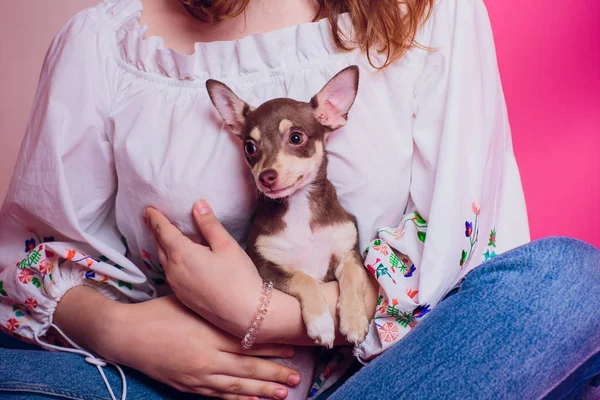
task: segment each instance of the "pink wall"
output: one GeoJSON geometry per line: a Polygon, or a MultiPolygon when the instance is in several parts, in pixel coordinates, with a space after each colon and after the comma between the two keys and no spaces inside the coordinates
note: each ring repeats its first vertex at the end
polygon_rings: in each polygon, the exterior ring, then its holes
{"type": "MultiPolygon", "coordinates": [[[[514,146],[523,177],[533,238],[551,235],[568,235],[583,239],[600,247],[600,0],[574,0],[567,2],[547,0],[486,0],[496,37],[499,60],[513,131],[514,146]]],[[[0,161],[0,198],[4,197],[31,105],[42,60],[46,49],[57,30],[79,9],[94,4],[97,0],[65,0],[50,2],[23,0],[0,2],[0,79],[2,90],[0,97],[0,142],[3,146],[0,161]]]]}
{"type": "Polygon", "coordinates": [[[497,44],[497,52],[513,135],[514,148],[521,171],[528,207],[532,237],[537,238],[550,235],[567,235],[582,239],[600,247],[600,0],[572,0],[567,2],[546,0],[486,0],[497,44]]]}

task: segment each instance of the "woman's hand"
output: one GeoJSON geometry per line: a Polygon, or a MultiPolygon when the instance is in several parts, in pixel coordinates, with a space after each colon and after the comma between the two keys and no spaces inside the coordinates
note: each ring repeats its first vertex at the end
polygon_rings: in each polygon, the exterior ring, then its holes
{"type": "Polygon", "coordinates": [[[252,261],[235,240],[220,223],[206,202],[200,201],[194,205],[192,213],[200,233],[207,242],[210,247],[197,244],[185,236],[156,209],[148,208],[144,213],[153,233],[158,252],[159,259],[165,271],[168,283],[175,294],[188,307],[215,324],[240,337],[244,336],[258,303],[262,281],[252,261]]]}
{"type": "Polygon", "coordinates": [[[157,380],[184,392],[189,392],[226,399],[248,399],[254,396],[279,399],[284,399],[287,395],[286,385],[294,386],[299,383],[300,377],[295,371],[268,360],[262,359],[256,356],[291,358],[293,350],[290,346],[274,345],[258,345],[249,351],[243,351],[239,339],[222,331],[194,314],[177,300],[175,296],[168,296],[141,303],[120,305],[116,314],[119,322],[115,333],[110,335],[113,343],[112,348],[104,350],[107,358],[136,369],[157,380]]]}
{"type": "MultiPolygon", "coordinates": [[[[145,216],[153,231],[161,263],[165,270],[168,282],[179,299],[190,308],[217,326],[241,338],[245,334],[257,306],[262,282],[252,261],[223,227],[205,202],[201,201],[194,205],[193,215],[199,230],[211,247],[203,246],[195,243],[185,236],[158,211],[151,208],[145,209],[145,216]]],[[[314,345],[314,341],[307,336],[306,328],[302,319],[300,305],[297,299],[274,289],[270,306],[257,339],[257,343],[291,343],[297,345],[314,345]]],[[[329,282],[321,285],[337,327],[337,306],[339,291],[337,282],[329,282]]],[[[372,317],[377,299],[377,283],[373,278],[366,293],[365,304],[372,317]]],[[[346,343],[342,335],[337,343],[346,343]]]]}

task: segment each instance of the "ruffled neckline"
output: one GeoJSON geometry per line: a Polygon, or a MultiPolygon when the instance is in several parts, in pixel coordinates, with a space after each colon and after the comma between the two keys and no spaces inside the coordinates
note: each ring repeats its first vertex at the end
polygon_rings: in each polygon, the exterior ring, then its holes
{"type": "MultiPolygon", "coordinates": [[[[341,53],[337,48],[332,36],[329,21],[325,19],[280,29],[275,31],[252,35],[232,41],[198,42],[194,44],[194,54],[184,55],[165,46],[165,39],[156,35],[145,38],[147,28],[138,21],[142,16],[143,6],[140,0],[103,0],[102,6],[116,37],[119,52],[122,60],[142,72],[187,81],[214,79],[224,79],[241,76],[254,77],[266,74],[271,75],[291,70],[320,59],[341,53]]],[[[341,15],[339,25],[346,28],[351,26],[347,15],[341,15]]]]}

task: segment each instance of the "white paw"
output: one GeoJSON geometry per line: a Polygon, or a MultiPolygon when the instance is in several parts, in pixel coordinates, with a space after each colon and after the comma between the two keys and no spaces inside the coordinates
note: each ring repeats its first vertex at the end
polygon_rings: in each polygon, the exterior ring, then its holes
{"type": "Polygon", "coordinates": [[[328,312],[312,319],[307,324],[307,332],[309,337],[314,340],[316,344],[324,346],[330,349],[333,347],[335,336],[335,328],[334,321],[331,315],[328,312]]]}
{"type": "Polygon", "coordinates": [[[369,321],[364,312],[346,312],[340,311],[340,331],[346,338],[349,342],[358,345],[364,340],[368,332],[369,326],[369,321]]]}

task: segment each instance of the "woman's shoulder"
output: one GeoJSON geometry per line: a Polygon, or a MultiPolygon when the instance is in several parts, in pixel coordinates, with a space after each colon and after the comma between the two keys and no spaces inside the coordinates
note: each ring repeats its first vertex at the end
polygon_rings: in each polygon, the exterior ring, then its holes
{"type": "Polygon", "coordinates": [[[83,9],[71,17],[62,27],[55,36],[45,56],[40,79],[40,83],[48,81],[60,81],[65,85],[74,84],[81,85],[102,82],[112,82],[110,75],[114,74],[118,53],[116,47],[116,33],[111,27],[111,8],[116,6],[120,0],[104,0],[95,6],[83,9]]]}
{"type": "Polygon", "coordinates": [[[469,31],[474,35],[478,35],[478,30],[489,26],[489,20],[486,7],[483,0],[436,0],[434,4],[428,19],[420,30],[416,39],[419,44],[431,48],[439,48],[454,41],[455,38],[459,32],[469,31]]]}
{"type": "Polygon", "coordinates": [[[69,19],[56,34],[47,54],[47,58],[59,57],[66,51],[67,53],[80,54],[88,53],[92,52],[97,54],[100,49],[103,54],[107,48],[106,44],[106,28],[103,20],[101,5],[86,8],[78,12],[69,19]]]}
{"type": "Polygon", "coordinates": [[[102,0],[94,6],[92,6],[84,9],[78,12],[67,21],[55,37],[55,42],[61,42],[79,46],[101,46],[108,50],[115,45],[118,39],[119,29],[128,23],[133,19],[137,20],[141,11],[141,3],[137,0],[102,0]]]}

